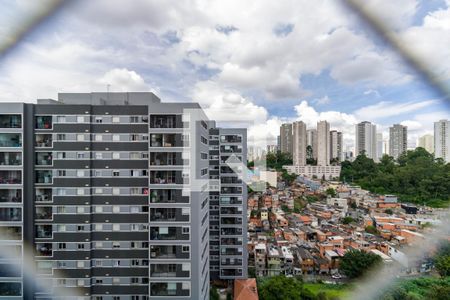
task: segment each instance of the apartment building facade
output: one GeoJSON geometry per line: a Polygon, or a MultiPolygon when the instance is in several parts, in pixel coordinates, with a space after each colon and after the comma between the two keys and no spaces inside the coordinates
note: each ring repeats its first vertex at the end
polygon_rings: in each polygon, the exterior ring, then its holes
{"type": "Polygon", "coordinates": [[[0,107],[0,248],[10,250],[14,259],[2,255],[0,263],[10,262],[0,270],[0,298],[71,299],[179,299],[208,299],[209,293],[209,130],[207,118],[197,103],[162,103],[153,93],[79,93],[75,94],[59,94],[58,100],[38,100],[37,104],[3,103],[0,107]],[[32,264],[36,268],[36,285],[28,284],[23,275],[32,264]],[[30,245],[34,252],[24,256],[24,244],[30,245]]]}
{"type": "Polygon", "coordinates": [[[210,130],[210,222],[210,275],[212,280],[229,280],[247,278],[247,188],[245,182],[245,167],[247,163],[246,156],[247,142],[246,129],[232,128],[217,128],[213,126],[210,130]]]}
{"type": "Polygon", "coordinates": [[[407,126],[404,126],[400,124],[394,124],[393,126],[389,128],[389,155],[397,159],[405,152],[407,151],[407,126]]]}

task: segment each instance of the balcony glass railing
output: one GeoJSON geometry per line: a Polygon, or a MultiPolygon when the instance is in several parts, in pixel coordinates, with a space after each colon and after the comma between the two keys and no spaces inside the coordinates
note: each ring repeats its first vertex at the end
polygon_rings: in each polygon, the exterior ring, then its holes
{"type": "Polygon", "coordinates": [[[50,152],[37,152],[36,155],[36,165],[52,165],[52,153],[50,152]]]}
{"type": "Polygon", "coordinates": [[[22,202],[22,194],[21,190],[17,189],[0,189],[0,203],[9,202],[15,203],[19,203],[22,202]]]}
{"type": "Polygon", "coordinates": [[[36,225],[36,238],[51,238],[52,236],[52,225],[36,225]]]}
{"type": "Polygon", "coordinates": [[[37,134],[35,137],[35,147],[37,148],[52,147],[52,135],[50,134],[37,134]]]}
{"type": "Polygon", "coordinates": [[[0,147],[4,147],[17,148],[22,147],[22,135],[18,133],[0,133],[0,147]]]}
{"type": "Polygon", "coordinates": [[[52,256],[52,244],[50,243],[37,243],[36,246],[36,256],[52,256]]]}
{"type": "Polygon", "coordinates": [[[177,128],[176,119],[176,115],[152,115],[150,119],[150,128],[177,128]]]}
{"type": "Polygon", "coordinates": [[[22,209],[20,208],[9,207],[5,208],[6,207],[1,207],[0,210],[0,222],[7,222],[11,221],[14,222],[21,221],[22,219],[22,209]]]}
{"type": "Polygon", "coordinates": [[[21,115],[0,115],[0,128],[22,128],[21,115]]]}
{"type": "Polygon", "coordinates": [[[36,192],[36,199],[35,197],[36,202],[48,202],[52,201],[52,190],[50,189],[37,189],[36,192]]]}
{"type": "Polygon", "coordinates": [[[22,238],[22,228],[18,226],[0,226],[0,235],[2,238],[2,240],[21,240],[22,238]]]}
{"type": "Polygon", "coordinates": [[[36,183],[45,184],[51,184],[52,182],[52,171],[48,170],[45,170],[41,171],[36,171],[36,183]]]}
{"type": "Polygon", "coordinates": [[[21,184],[22,182],[22,180],[21,171],[0,171],[0,184],[21,184]]]}
{"type": "Polygon", "coordinates": [[[22,165],[22,156],[20,152],[0,152],[0,165],[3,166],[18,166],[22,165]]]}
{"type": "Polygon", "coordinates": [[[52,129],[52,116],[37,116],[36,119],[36,129],[52,129]]]}
{"type": "Polygon", "coordinates": [[[46,206],[48,207],[36,207],[36,216],[35,216],[37,220],[52,220],[53,216],[52,211],[52,207],[50,206],[46,206]]]}

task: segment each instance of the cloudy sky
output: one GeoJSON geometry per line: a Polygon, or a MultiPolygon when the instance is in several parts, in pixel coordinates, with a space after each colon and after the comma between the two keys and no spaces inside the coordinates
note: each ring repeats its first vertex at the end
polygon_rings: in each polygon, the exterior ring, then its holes
{"type": "MultiPolygon", "coordinates": [[[[389,125],[399,122],[409,127],[409,144],[414,145],[418,135],[431,132],[434,120],[449,118],[449,108],[432,89],[422,83],[398,56],[361,23],[359,19],[336,0],[258,0],[253,1],[231,0],[138,0],[130,1],[108,0],[83,0],[72,2],[37,28],[6,55],[0,58],[0,101],[19,101],[32,102],[39,98],[56,98],[58,92],[78,92],[105,91],[109,83],[111,91],[153,91],[165,101],[195,101],[200,103],[212,119],[248,122],[250,137],[258,143],[268,139],[269,144],[274,142],[281,122],[303,120],[312,128],[318,120],[329,120],[332,128],[343,130],[346,144],[353,145],[354,123],[364,120],[375,122],[386,138],[389,125]]],[[[450,0],[364,0],[376,16],[396,32],[397,36],[445,81],[450,83],[450,0]]],[[[14,39],[13,33],[20,22],[34,14],[49,1],[0,0],[0,41],[14,39]]]]}

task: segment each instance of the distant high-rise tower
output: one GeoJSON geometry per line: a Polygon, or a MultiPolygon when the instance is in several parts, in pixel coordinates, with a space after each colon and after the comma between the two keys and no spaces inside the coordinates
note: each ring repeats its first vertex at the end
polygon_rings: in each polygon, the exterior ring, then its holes
{"type": "Polygon", "coordinates": [[[308,129],[307,132],[307,146],[311,146],[312,148],[313,159],[317,159],[317,129],[308,129]]]}
{"type": "Polygon", "coordinates": [[[437,158],[443,158],[446,162],[450,162],[450,120],[441,120],[434,123],[434,135],[435,157],[437,158]]]}
{"type": "Polygon", "coordinates": [[[303,121],[298,121],[293,123],[292,129],[293,133],[293,164],[296,165],[300,165],[302,166],[306,164],[306,148],[307,144],[306,131],[306,125],[303,121]]]}
{"type": "Polygon", "coordinates": [[[389,128],[389,155],[393,157],[396,159],[407,150],[407,127],[399,124],[394,124],[393,126],[389,128]]]}
{"type": "Polygon", "coordinates": [[[384,154],[383,147],[384,143],[383,139],[383,135],[382,133],[378,133],[376,134],[377,152],[377,158],[380,159],[381,159],[384,154]]]}
{"type": "Polygon", "coordinates": [[[342,153],[343,141],[342,132],[336,131],[337,130],[334,130],[330,131],[330,155],[331,159],[337,160],[340,161],[342,160],[342,153]]]}
{"type": "Polygon", "coordinates": [[[371,123],[367,121],[365,121],[355,125],[355,157],[364,152],[366,156],[372,159],[377,160],[376,134],[376,125],[371,123]]]}
{"type": "Polygon", "coordinates": [[[324,166],[329,165],[330,161],[330,126],[328,122],[326,121],[319,121],[317,124],[317,134],[318,154],[317,165],[322,166],[324,166]]]}
{"type": "Polygon", "coordinates": [[[427,134],[420,137],[419,138],[418,143],[418,147],[422,147],[423,148],[430,153],[434,153],[434,136],[430,134],[427,134]]]}
{"type": "Polygon", "coordinates": [[[290,123],[286,123],[281,125],[280,130],[280,151],[283,153],[288,153],[292,155],[293,151],[292,145],[292,124],[290,123]]]}

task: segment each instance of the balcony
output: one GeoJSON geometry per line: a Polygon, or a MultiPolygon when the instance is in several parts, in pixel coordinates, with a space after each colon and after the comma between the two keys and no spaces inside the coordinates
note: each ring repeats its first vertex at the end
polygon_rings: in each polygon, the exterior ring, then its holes
{"type": "Polygon", "coordinates": [[[242,209],[234,207],[221,207],[220,213],[223,214],[227,214],[234,215],[236,214],[241,215],[242,213],[242,209]]]}
{"type": "Polygon", "coordinates": [[[181,135],[179,134],[151,134],[150,137],[150,147],[179,147],[182,145],[181,142],[181,135]],[[175,142],[178,140],[178,143],[175,142]]]}
{"type": "Polygon", "coordinates": [[[242,266],[242,259],[225,258],[227,259],[221,259],[221,266],[242,266]]]}
{"type": "Polygon", "coordinates": [[[13,203],[21,203],[22,201],[22,191],[18,189],[0,189],[0,203],[10,202],[13,203]]]}
{"type": "Polygon", "coordinates": [[[181,158],[181,153],[169,152],[151,152],[150,155],[150,165],[155,166],[159,166],[178,165],[183,165],[183,161],[181,158]]]}
{"type": "Polygon", "coordinates": [[[222,238],[220,241],[221,245],[226,245],[231,246],[242,245],[242,238],[222,238]]]}
{"type": "Polygon", "coordinates": [[[181,120],[181,116],[173,115],[151,115],[150,118],[150,128],[183,128],[183,126],[181,120]]]}
{"type": "Polygon", "coordinates": [[[187,196],[182,196],[182,192],[180,189],[176,190],[168,189],[153,189],[150,194],[150,202],[153,203],[188,203],[189,201],[189,197],[187,196]]]}
{"type": "Polygon", "coordinates": [[[153,259],[186,259],[190,258],[190,247],[187,245],[154,245],[150,246],[150,258],[153,259]]]}
{"type": "Polygon", "coordinates": [[[2,238],[2,240],[22,240],[22,228],[17,226],[0,226],[0,235],[2,238]]]}
{"type": "Polygon", "coordinates": [[[50,134],[36,134],[35,137],[35,147],[38,148],[47,148],[52,147],[52,135],[50,134]]]}
{"type": "Polygon", "coordinates": [[[220,204],[225,205],[242,204],[242,198],[240,197],[220,197],[220,204]]]}
{"type": "Polygon", "coordinates": [[[150,283],[150,295],[153,296],[177,296],[182,297],[189,296],[190,294],[190,289],[184,287],[183,283],[175,282],[154,282],[150,283]]]}
{"type": "Polygon", "coordinates": [[[220,137],[220,141],[223,143],[241,143],[242,141],[242,136],[236,135],[221,135],[220,137]]]}
{"type": "Polygon", "coordinates": [[[53,216],[52,211],[52,207],[50,206],[42,207],[38,206],[40,207],[36,207],[35,212],[35,216],[36,220],[52,220],[53,216]]]}
{"type": "Polygon", "coordinates": [[[231,235],[242,235],[242,228],[222,228],[221,230],[221,234],[222,236],[231,235]]]}
{"type": "Polygon", "coordinates": [[[242,276],[242,269],[221,269],[221,276],[225,277],[232,276],[242,276]]]}
{"type": "Polygon", "coordinates": [[[238,225],[242,224],[242,218],[230,217],[222,217],[221,220],[221,224],[224,225],[238,225]]]}
{"type": "Polygon", "coordinates": [[[189,211],[187,214],[183,214],[183,209],[179,208],[151,208],[150,211],[150,221],[153,222],[185,222],[189,221],[189,216],[190,218],[189,211]]]}
{"type": "Polygon", "coordinates": [[[221,187],[221,193],[224,194],[242,194],[243,190],[242,187],[221,187]]]}
{"type": "Polygon", "coordinates": [[[38,170],[40,171],[36,171],[36,183],[43,184],[51,184],[52,182],[52,171],[50,170],[38,170]]]}
{"type": "Polygon", "coordinates": [[[231,177],[221,177],[221,183],[224,184],[242,184],[242,180],[236,177],[235,177],[229,176],[231,177]]]}
{"type": "Polygon", "coordinates": [[[0,222],[18,222],[22,220],[22,210],[21,208],[9,207],[8,208],[0,207],[0,222]]]}
{"type": "Polygon", "coordinates": [[[184,180],[181,175],[181,171],[151,171],[150,174],[150,183],[153,184],[181,184],[186,183],[186,177],[184,180]]]}
{"type": "Polygon", "coordinates": [[[234,146],[226,145],[222,145],[220,148],[220,152],[223,153],[242,153],[242,146],[238,145],[232,145],[234,146]]]}
{"type": "Polygon", "coordinates": [[[158,227],[152,227],[150,233],[150,239],[153,240],[188,240],[189,238],[189,233],[182,233],[181,228],[182,227],[165,227],[162,226],[158,227]]]}
{"type": "Polygon", "coordinates": [[[21,171],[0,171],[0,184],[22,184],[21,171]]]}
{"type": "Polygon", "coordinates": [[[189,277],[190,271],[191,270],[183,270],[182,268],[182,264],[151,264],[150,267],[150,277],[161,277],[165,278],[170,277],[189,277]]]}
{"type": "Polygon", "coordinates": [[[50,243],[37,243],[36,246],[36,251],[35,255],[38,256],[52,256],[52,244],[50,243]]]}
{"type": "Polygon", "coordinates": [[[220,252],[221,252],[222,255],[235,255],[239,256],[242,255],[242,249],[236,248],[227,248],[223,247],[220,252]]]}
{"type": "Polygon", "coordinates": [[[0,128],[22,128],[21,115],[15,115],[3,114],[5,115],[0,115],[0,128]]]}
{"type": "Polygon", "coordinates": [[[229,163],[233,163],[242,162],[242,157],[240,156],[235,155],[234,157],[230,159],[231,156],[221,156],[220,160],[221,164],[229,163]],[[230,160],[230,161],[227,160],[231,159],[230,160]]]}
{"type": "Polygon", "coordinates": [[[52,116],[38,116],[36,117],[36,121],[35,128],[38,129],[52,129],[52,116]]]}
{"type": "Polygon", "coordinates": [[[19,133],[0,133],[0,147],[17,148],[22,147],[22,135],[19,133]]]}
{"type": "Polygon", "coordinates": [[[36,189],[36,196],[35,201],[38,202],[51,202],[52,200],[52,189],[36,189]]]}
{"type": "Polygon", "coordinates": [[[36,165],[41,166],[47,166],[52,165],[52,153],[50,152],[37,152],[36,155],[36,162],[35,160],[36,165]]]}
{"type": "Polygon", "coordinates": [[[36,225],[36,230],[35,235],[36,233],[36,238],[52,238],[52,225],[36,225]]]}
{"type": "Polygon", "coordinates": [[[0,295],[4,296],[8,296],[12,297],[15,296],[19,297],[22,296],[22,284],[19,282],[0,282],[0,295]]]}
{"type": "Polygon", "coordinates": [[[0,152],[0,165],[3,166],[18,166],[22,165],[22,156],[20,152],[0,152]]]}

